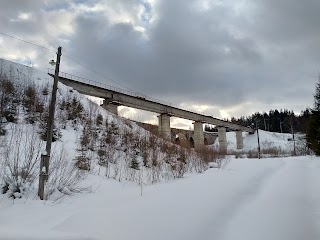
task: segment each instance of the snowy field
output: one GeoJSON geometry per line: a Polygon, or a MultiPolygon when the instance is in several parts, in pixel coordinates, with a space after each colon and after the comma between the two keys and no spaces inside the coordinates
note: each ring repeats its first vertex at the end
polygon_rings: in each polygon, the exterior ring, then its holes
{"type": "Polygon", "coordinates": [[[320,239],[320,159],[315,157],[289,157],[291,158],[254,159],[232,159],[224,169],[209,169],[204,174],[194,175],[189,175],[182,179],[160,184],[145,186],[142,197],[140,187],[133,183],[108,180],[103,177],[91,176],[82,184],[93,185],[93,192],[78,194],[71,197],[67,197],[55,202],[34,200],[35,196],[31,196],[27,199],[18,199],[14,200],[6,198],[1,199],[0,206],[0,239],[124,239],[138,240],[149,239],[190,239],[248,240],[252,239],[269,240],[299,240],[303,239],[310,240],[320,239]]]}
{"type": "MultiPolygon", "coordinates": [[[[189,239],[242,240],[270,240],[316,240],[320,239],[320,189],[318,185],[320,178],[320,158],[312,157],[298,157],[251,159],[230,157],[221,169],[209,169],[202,174],[189,173],[180,179],[169,178],[156,184],[145,184],[142,189],[137,183],[113,180],[105,176],[105,168],[95,167],[80,183],[83,188],[89,187],[87,191],[70,196],[53,194],[47,201],[40,201],[34,187],[20,198],[13,199],[4,194],[0,194],[0,240],[35,239],[40,240],[64,240],[73,239],[102,240],[106,239],[117,240],[163,240],[189,239]]],[[[68,126],[61,130],[62,138],[53,144],[53,151],[61,152],[65,148],[70,159],[74,159],[80,132],[68,126]]],[[[261,149],[278,148],[292,152],[293,142],[288,140],[292,135],[260,131],[261,149]]],[[[13,68],[18,78],[34,78],[37,84],[44,85],[53,81],[46,74],[17,64],[13,68]]],[[[244,152],[257,149],[257,134],[249,135],[243,132],[244,142],[244,152]]],[[[127,126],[124,121],[97,107],[104,118],[117,123],[121,129],[127,126]]],[[[237,152],[235,133],[229,132],[227,138],[229,151],[237,152]]],[[[71,89],[59,84],[58,100],[63,98],[71,89]]],[[[75,92],[75,96],[80,99],[85,109],[89,109],[91,103],[83,96],[75,92]]],[[[131,127],[135,130],[140,130],[134,123],[131,127]]],[[[142,129],[139,134],[146,133],[142,129]]],[[[8,131],[8,137],[12,131],[8,131]]]]}
{"type": "MultiPolygon", "coordinates": [[[[260,145],[261,150],[274,148],[285,153],[293,153],[294,143],[295,142],[291,141],[293,137],[292,134],[286,133],[278,133],[265,131],[259,129],[259,133],[260,145]]],[[[257,139],[257,132],[250,134],[246,132],[242,132],[244,148],[240,150],[237,149],[236,140],[236,132],[226,132],[227,142],[227,147],[229,152],[240,152],[257,151],[258,144],[257,139]]],[[[295,133],[295,141],[297,152],[303,148],[305,144],[305,142],[303,134],[299,134],[295,133]]],[[[217,149],[219,145],[218,139],[217,139],[214,144],[217,149]]]]}

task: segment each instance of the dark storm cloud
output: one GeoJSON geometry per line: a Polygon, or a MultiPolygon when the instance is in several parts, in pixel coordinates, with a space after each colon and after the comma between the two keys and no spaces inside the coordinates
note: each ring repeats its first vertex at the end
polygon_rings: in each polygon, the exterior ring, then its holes
{"type": "MultiPolygon", "coordinates": [[[[312,94],[318,71],[320,58],[319,40],[320,1],[316,0],[301,1],[295,0],[207,1],[207,7],[200,7],[202,1],[188,0],[158,1],[154,4],[140,0],[98,0],[90,1],[79,0],[63,2],[55,1],[51,4],[44,1],[23,1],[19,6],[16,1],[4,1],[7,11],[0,10],[0,28],[20,35],[39,34],[43,33],[43,39],[51,33],[41,12],[67,12],[72,18],[71,24],[73,31],[71,35],[60,33],[57,42],[62,39],[68,41],[60,43],[72,57],[116,80],[122,85],[150,96],[177,103],[199,104],[215,106],[222,109],[238,106],[238,109],[229,110],[232,115],[249,114],[246,104],[256,104],[256,108],[250,106],[250,111],[261,111],[276,107],[299,110],[312,105],[312,94]],[[31,22],[14,22],[9,20],[16,18],[20,12],[33,12],[39,22],[36,26],[31,22]],[[96,6],[104,7],[93,10],[78,10],[85,8],[92,9],[96,6]]],[[[99,80],[114,84],[108,80],[99,80]]],[[[90,74],[79,68],[85,74],[90,74]]]]}

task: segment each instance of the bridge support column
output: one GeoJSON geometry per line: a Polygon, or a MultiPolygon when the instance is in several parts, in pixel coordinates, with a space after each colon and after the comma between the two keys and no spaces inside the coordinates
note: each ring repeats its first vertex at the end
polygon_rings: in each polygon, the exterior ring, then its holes
{"type": "Polygon", "coordinates": [[[226,128],[224,127],[218,127],[218,133],[219,149],[220,151],[226,153],[227,151],[227,147],[226,132],[226,128]]]}
{"type": "Polygon", "coordinates": [[[118,108],[119,104],[116,104],[111,102],[107,100],[103,100],[103,104],[101,106],[108,111],[116,115],[118,115],[118,108]]]}
{"type": "Polygon", "coordinates": [[[162,114],[158,116],[158,129],[159,135],[163,137],[163,138],[167,140],[171,140],[171,136],[170,119],[170,115],[166,114],[162,114]]]}
{"type": "Polygon", "coordinates": [[[243,149],[243,141],[242,132],[241,130],[237,130],[236,133],[236,137],[237,149],[243,149]]]}
{"type": "Polygon", "coordinates": [[[194,122],[194,136],[193,138],[194,142],[194,146],[195,150],[201,150],[204,146],[204,140],[203,123],[201,122],[194,122]]]}

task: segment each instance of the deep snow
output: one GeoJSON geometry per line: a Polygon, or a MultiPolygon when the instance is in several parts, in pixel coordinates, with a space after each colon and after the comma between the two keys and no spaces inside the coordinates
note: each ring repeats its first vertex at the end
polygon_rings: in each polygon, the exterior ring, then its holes
{"type": "MultiPolygon", "coordinates": [[[[35,191],[20,199],[10,199],[5,195],[0,195],[0,239],[137,239],[141,240],[146,239],[205,239],[236,240],[265,239],[281,240],[304,239],[313,240],[320,239],[320,192],[317,184],[320,179],[320,159],[315,157],[298,157],[263,159],[236,159],[230,157],[230,163],[221,169],[213,168],[208,170],[203,174],[194,175],[190,174],[181,179],[153,185],[144,186],[142,197],[140,188],[136,183],[114,181],[106,178],[103,171],[98,175],[89,174],[80,184],[84,187],[90,186],[92,191],[43,202],[38,200],[35,191]]],[[[289,149],[292,143],[286,140],[291,136],[260,131],[260,139],[263,147],[274,146],[289,149]]],[[[71,160],[75,153],[77,132],[71,129],[62,130],[62,142],[53,143],[53,147],[57,152],[63,146],[67,149],[71,160]]],[[[244,135],[245,151],[256,149],[257,145],[256,135],[244,135]]],[[[44,73],[33,71],[33,75],[40,84],[53,83],[51,79],[44,73]]],[[[228,133],[228,150],[234,150],[236,146],[234,133],[228,133]]],[[[16,70],[17,74],[27,74],[32,70],[19,66],[16,70]]],[[[59,84],[58,98],[70,89],[59,84]]],[[[99,107],[103,116],[122,122],[99,107]]],[[[90,104],[83,96],[77,95],[86,104],[90,104]]]]}
{"type": "Polygon", "coordinates": [[[216,239],[227,240],[235,239],[239,240],[262,239],[285,240],[304,239],[315,240],[320,238],[320,193],[318,185],[320,178],[320,159],[315,157],[289,157],[291,158],[255,159],[232,159],[224,169],[209,169],[204,174],[190,175],[182,179],[167,183],[145,186],[141,197],[139,186],[128,182],[121,183],[97,176],[89,176],[83,184],[91,184],[95,192],[78,194],[56,202],[34,200],[32,195],[28,200],[22,199],[16,199],[14,203],[6,198],[2,199],[0,206],[0,239],[137,239],[216,239]]]}
{"type": "MultiPolygon", "coordinates": [[[[275,148],[292,153],[293,149],[294,142],[290,140],[293,138],[292,134],[286,133],[278,133],[265,131],[259,129],[260,148],[263,149],[275,148]]],[[[242,133],[243,138],[244,148],[240,150],[237,150],[236,139],[236,132],[227,132],[226,137],[227,135],[227,143],[228,151],[240,151],[244,152],[251,151],[257,151],[258,146],[257,133],[255,130],[254,134],[250,134],[246,132],[242,133]]],[[[303,134],[299,134],[295,133],[295,140],[297,148],[303,144],[304,142],[303,134]]],[[[218,138],[214,145],[218,148],[218,138]]]]}

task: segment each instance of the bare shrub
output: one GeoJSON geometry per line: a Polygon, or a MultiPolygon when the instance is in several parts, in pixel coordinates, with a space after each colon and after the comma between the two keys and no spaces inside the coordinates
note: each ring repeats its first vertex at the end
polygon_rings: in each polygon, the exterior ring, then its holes
{"type": "Polygon", "coordinates": [[[77,156],[75,160],[76,160],[75,165],[75,166],[79,168],[77,169],[88,171],[91,169],[91,162],[90,158],[86,156],[80,155],[81,156],[77,156]]]}
{"type": "Polygon", "coordinates": [[[244,151],[234,150],[230,150],[229,152],[228,150],[228,155],[232,155],[233,156],[237,159],[238,158],[242,158],[246,157],[246,152],[244,151]]]}
{"type": "Polygon", "coordinates": [[[296,153],[296,155],[311,155],[312,153],[312,151],[308,146],[306,139],[302,138],[301,139],[297,139],[295,143],[296,153]]]}
{"type": "Polygon", "coordinates": [[[2,173],[1,176],[3,177],[2,182],[8,185],[7,193],[13,198],[17,197],[21,197],[25,188],[32,184],[38,175],[40,158],[41,156],[41,150],[43,143],[39,138],[36,130],[34,126],[26,125],[18,125],[14,124],[11,125],[10,134],[8,134],[5,145],[3,149],[3,154],[0,155],[1,169],[2,173]]]}
{"type": "Polygon", "coordinates": [[[277,157],[285,155],[285,152],[283,151],[282,150],[280,147],[270,147],[268,148],[263,148],[261,151],[261,153],[270,157],[277,157]]]}
{"type": "Polygon", "coordinates": [[[193,166],[196,171],[196,172],[201,173],[207,169],[208,169],[208,164],[211,162],[216,162],[220,168],[225,158],[225,156],[222,152],[215,148],[205,146],[199,151],[197,151],[196,156],[196,161],[193,161],[193,166]]]}
{"type": "Polygon", "coordinates": [[[156,166],[152,166],[150,169],[149,174],[149,181],[153,184],[159,182],[161,179],[161,174],[162,170],[160,164],[156,166]]]}
{"type": "MultiPolygon", "coordinates": [[[[261,158],[272,157],[270,158],[281,157],[288,156],[291,154],[287,151],[285,151],[279,147],[274,147],[273,146],[266,148],[262,148],[260,152],[260,158],[261,158]]],[[[247,153],[247,157],[250,158],[258,158],[259,156],[259,154],[257,150],[249,150],[247,153]]]]}
{"type": "Polygon", "coordinates": [[[49,178],[46,184],[46,199],[48,199],[50,195],[57,191],[63,194],[70,195],[77,192],[81,192],[83,189],[78,186],[78,184],[81,179],[81,175],[79,169],[75,165],[73,161],[68,160],[69,158],[64,148],[58,152],[53,150],[51,160],[50,158],[49,178]]]}
{"type": "Polygon", "coordinates": [[[176,178],[182,178],[187,171],[187,169],[186,162],[185,162],[178,158],[178,159],[175,160],[170,162],[170,165],[173,177],[176,178]]]}
{"type": "Polygon", "coordinates": [[[258,158],[258,152],[255,150],[249,150],[247,154],[247,158],[258,158]]]}

